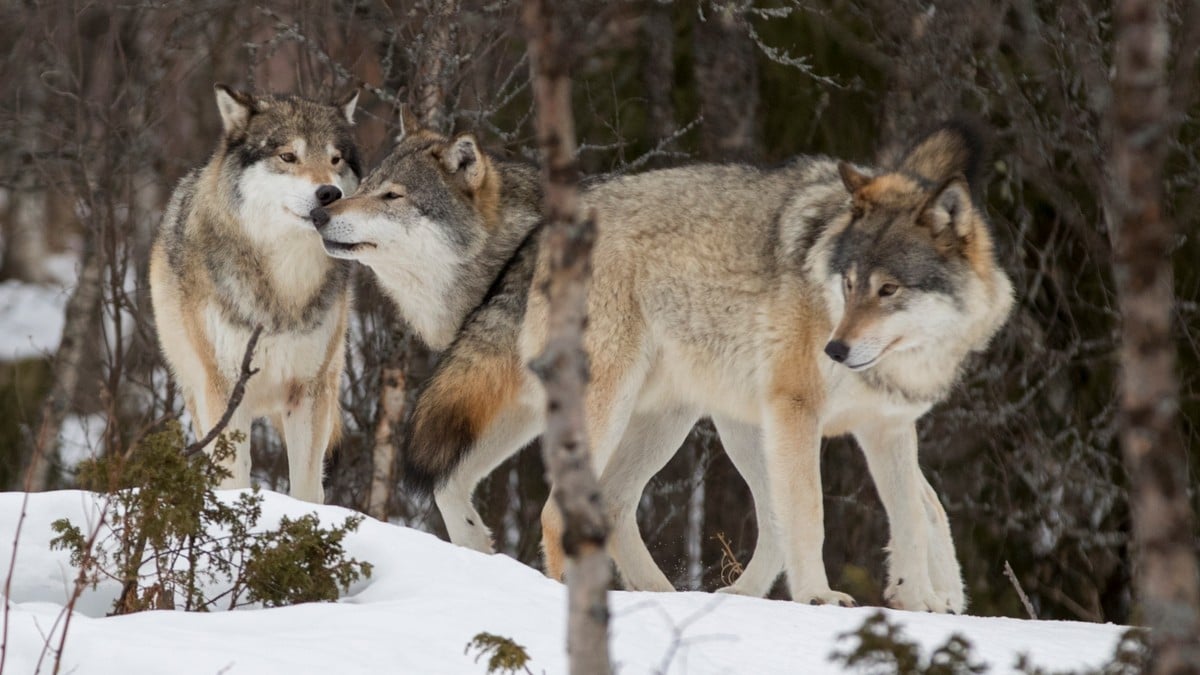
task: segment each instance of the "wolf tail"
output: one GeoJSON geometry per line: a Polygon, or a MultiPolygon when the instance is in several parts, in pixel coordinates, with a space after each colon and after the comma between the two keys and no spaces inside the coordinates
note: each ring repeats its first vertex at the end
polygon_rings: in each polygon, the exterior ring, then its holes
{"type": "Polygon", "coordinates": [[[521,367],[514,353],[500,354],[493,350],[477,351],[459,343],[447,352],[418,399],[407,444],[402,459],[404,484],[413,492],[425,496],[444,484],[475,445],[479,438],[503,408],[516,398],[521,367]]]}

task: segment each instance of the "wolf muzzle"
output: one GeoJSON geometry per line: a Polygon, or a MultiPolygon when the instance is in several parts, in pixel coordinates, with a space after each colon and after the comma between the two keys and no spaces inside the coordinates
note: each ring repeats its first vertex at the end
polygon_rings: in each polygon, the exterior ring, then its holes
{"type": "Polygon", "coordinates": [[[327,206],[342,197],[342,191],[336,186],[327,184],[319,186],[316,191],[316,198],[321,206],[327,206]]]}
{"type": "Polygon", "coordinates": [[[840,340],[832,340],[825,346],[824,351],[830,358],[839,363],[844,363],[848,356],[851,348],[844,342],[840,340]]]}
{"type": "Polygon", "coordinates": [[[321,206],[310,211],[310,217],[312,220],[315,227],[320,230],[330,222],[330,215],[328,211],[321,206]]]}

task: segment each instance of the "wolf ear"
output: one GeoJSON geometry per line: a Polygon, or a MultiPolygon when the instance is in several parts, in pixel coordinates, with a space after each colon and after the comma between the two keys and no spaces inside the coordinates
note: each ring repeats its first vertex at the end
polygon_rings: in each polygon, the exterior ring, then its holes
{"type": "Polygon", "coordinates": [[[394,140],[395,143],[399,143],[409,137],[417,135],[424,131],[423,126],[409,106],[405,104],[401,104],[398,119],[399,127],[399,131],[394,140]]]}
{"type": "Polygon", "coordinates": [[[354,115],[359,97],[360,89],[356,88],[351,92],[344,96],[339,100],[335,101],[334,107],[338,109],[345,119],[350,125],[354,125],[354,115]]]}
{"type": "Polygon", "coordinates": [[[971,232],[973,207],[970,195],[970,190],[965,178],[961,175],[956,175],[947,180],[932,193],[922,212],[922,220],[931,230],[936,238],[950,231],[959,239],[968,239],[971,232]]]}
{"type": "Polygon", "coordinates": [[[471,191],[475,192],[482,186],[487,173],[486,159],[483,155],[475,138],[472,134],[467,133],[459,136],[437,153],[437,155],[446,171],[453,175],[460,177],[471,191]]]}
{"type": "Polygon", "coordinates": [[[872,178],[856,169],[848,163],[843,161],[838,163],[838,172],[847,191],[853,194],[870,182],[872,178]]]}
{"type": "Polygon", "coordinates": [[[256,110],[256,104],[252,95],[246,92],[235,90],[225,84],[217,83],[214,87],[216,99],[222,120],[224,131],[228,133],[244,128],[256,110]]]}
{"type": "Polygon", "coordinates": [[[953,121],[945,124],[924,137],[906,153],[900,164],[900,169],[915,174],[935,183],[941,183],[957,176],[963,177],[970,189],[976,187],[984,154],[982,135],[975,126],[963,121],[953,121]]]}

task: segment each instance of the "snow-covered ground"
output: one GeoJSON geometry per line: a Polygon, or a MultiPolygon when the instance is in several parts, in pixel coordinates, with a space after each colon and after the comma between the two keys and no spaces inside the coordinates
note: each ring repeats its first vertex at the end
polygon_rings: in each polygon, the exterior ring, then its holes
{"type": "MultiPolygon", "coordinates": [[[[103,618],[118,590],[113,583],[86,592],[70,625],[61,672],[80,674],[228,674],[482,673],[487,669],[463,648],[481,631],[507,636],[528,649],[532,673],[566,674],[564,586],[504,556],[487,556],[445,543],[428,534],[368,519],[345,542],[350,555],[374,564],[374,573],[336,603],[204,614],[163,611],[103,618]]],[[[845,609],[700,593],[663,594],[612,592],[612,654],[619,673],[841,673],[828,659],[839,634],[856,629],[877,609],[845,609]]],[[[5,674],[32,674],[70,589],[73,574],[64,551],[49,551],[50,521],[66,516],[81,524],[98,509],[95,495],[76,491],[30,494],[12,582],[5,674]]],[[[1057,670],[1095,665],[1109,659],[1122,626],[889,612],[927,651],[957,632],[967,637],[994,672],[1008,672],[1019,653],[1029,653],[1037,664],[1057,670]]],[[[316,511],[326,523],[339,523],[351,512],[337,507],[315,506],[265,492],[263,524],[316,511]]],[[[24,494],[0,494],[0,580],[7,574],[13,538],[24,494]]],[[[41,672],[51,673],[53,656],[49,656],[41,672]]]]}

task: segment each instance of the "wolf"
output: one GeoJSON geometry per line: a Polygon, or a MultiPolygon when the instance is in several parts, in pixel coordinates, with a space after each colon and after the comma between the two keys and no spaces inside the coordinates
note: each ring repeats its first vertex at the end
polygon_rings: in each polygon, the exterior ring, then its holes
{"type": "MultiPolygon", "coordinates": [[[[421,127],[416,119],[404,109],[400,134],[390,154],[365,178],[355,194],[311,213],[330,257],[357,261],[369,267],[420,339],[443,354],[420,395],[404,457],[404,480],[417,494],[433,491],[452,542],[490,553],[491,535],[469,498],[478,480],[542,431],[544,402],[532,390],[517,346],[537,255],[542,193],[538,166],[487,152],[470,132],[449,138],[421,127]],[[461,461],[476,464],[458,475],[470,477],[449,485],[441,481],[461,461]]],[[[677,449],[698,415],[681,424],[672,416],[665,436],[653,422],[627,432],[631,448],[667,442],[677,449]],[[684,434],[672,439],[682,425],[684,434]]],[[[722,439],[735,462],[754,461],[753,437],[727,428],[722,439]]],[[[779,574],[756,555],[742,579],[779,574]]],[[[633,522],[631,544],[622,549],[646,556],[641,564],[654,566],[633,522]]],[[[670,590],[670,583],[656,578],[656,590],[670,590]]]]}
{"type": "MultiPolygon", "coordinates": [[[[1012,311],[1012,284],[996,260],[990,228],[974,199],[983,158],[977,134],[964,124],[946,124],[920,139],[891,167],[864,167],[823,157],[801,157],[776,170],[740,165],[698,165],[623,177],[591,185],[581,196],[581,207],[599,222],[585,342],[593,376],[585,399],[586,429],[612,528],[611,552],[629,588],[672,590],[636,531],[636,505],[646,483],[667,461],[698,417],[711,416],[735,465],[751,487],[761,531],[753,559],[729,591],[762,596],[783,570],[794,601],[851,604],[853,598],[830,589],[821,556],[824,535],[819,459],[820,438],[852,434],[861,446],[890,522],[888,603],[903,609],[962,612],[967,605],[946,513],[918,466],[915,422],[950,392],[969,354],[984,349],[1012,311]]],[[[534,377],[521,367],[544,345],[548,310],[538,288],[547,275],[545,256],[535,252],[523,302],[480,309],[506,313],[504,328],[519,324],[515,354],[510,352],[511,335],[466,324],[419,401],[405,463],[407,477],[419,487],[432,486],[452,540],[485,551],[489,536],[470,500],[476,481],[542,430],[544,397],[534,377]]],[[[325,240],[373,252],[372,269],[411,269],[415,258],[391,243],[397,230],[413,233],[411,216],[370,210],[364,202],[376,196],[362,192],[313,214],[325,240]]],[[[542,514],[547,568],[552,577],[562,574],[561,521],[551,500],[542,514]]],[[[448,242],[458,225],[413,206],[404,208],[423,215],[426,241],[448,242]]],[[[400,198],[410,183],[393,175],[390,192],[400,198]]]]}
{"type": "Polygon", "coordinates": [[[351,302],[347,263],[328,258],[310,220],[310,211],[355,190],[363,172],[352,132],[357,91],[329,105],[294,96],[255,95],[217,83],[215,95],[224,132],[208,164],[187,174],[174,190],[152,248],[149,272],[156,330],[164,357],[181,387],[198,438],[218,423],[226,408],[249,338],[257,324],[264,327],[253,361],[259,372],[249,379],[243,399],[226,428],[244,434],[227,466],[232,475],[222,482],[222,488],[249,488],[251,461],[247,439],[253,419],[267,416],[286,442],[291,494],[302,500],[323,503],[322,473],[325,453],[341,432],[338,386],[344,366],[344,342],[351,302]]]}

